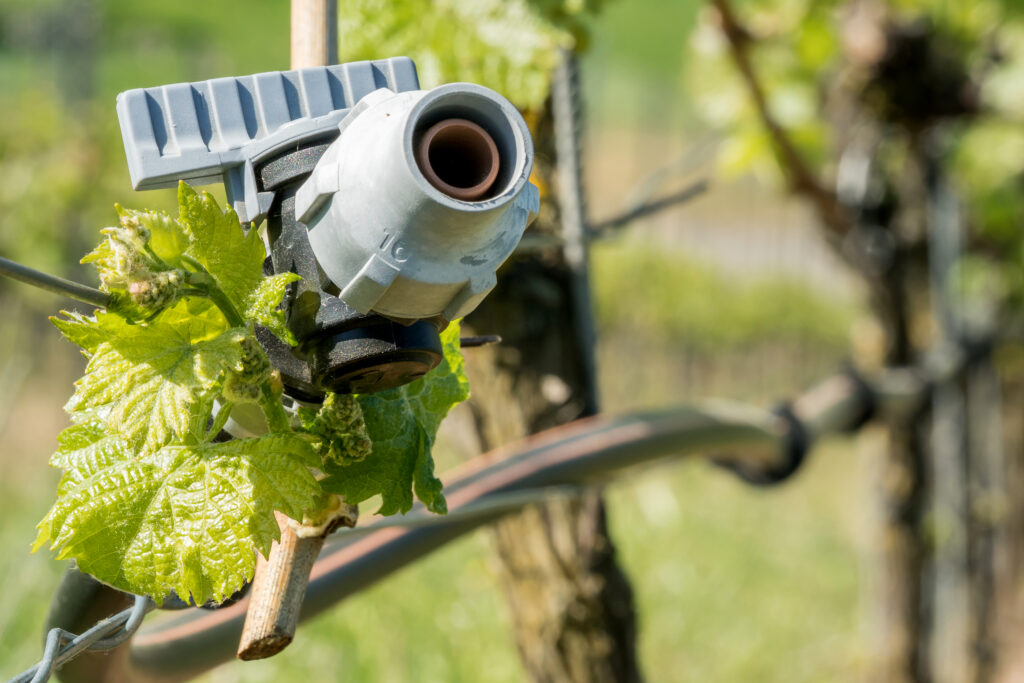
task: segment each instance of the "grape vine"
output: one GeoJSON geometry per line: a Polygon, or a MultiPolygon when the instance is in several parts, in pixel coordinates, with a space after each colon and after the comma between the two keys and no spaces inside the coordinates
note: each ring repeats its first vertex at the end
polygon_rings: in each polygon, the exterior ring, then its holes
{"type": "Polygon", "coordinates": [[[456,322],[443,331],[444,362],[424,377],[403,387],[371,395],[328,395],[322,405],[288,412],[282,401],[282,383],[255,337],[255,325],[264,326],[288,344],[295,344],[280,307],[287,286],[299,278],[293,273],[263,276],[264,245],[255,229],[245,230],[230,207],[222,210],[210,195],[179,184],[179,215],[119,208],[120,225],[102,230],[105,240],[82,261],[94,264],[111,305],[89,316],[65,312],[51,319],[64,336],[81,348],[89,363],[66,407],[72,424],[60,434],[50,464],[63,470],[55,504],[40,523],[33,551],[48,544],[61,558],[74,558],[80,569],[121,590],[150,596],[159,604],[172,594],[196,604],[227,598],[253,577],[257,551],[265,556],[279,533],[274,510],[301,522],[337,505],[338,495],[353,505],[380,494],[382,515],[408,512],[416,495],[431,511],[444,514],[446,505],[430,452],[439,424],[451,407],[469,396],[456,322]],[[234,408],[245,403],[258,405],[268,428],[263,436],[215,441],[234,408]]]}

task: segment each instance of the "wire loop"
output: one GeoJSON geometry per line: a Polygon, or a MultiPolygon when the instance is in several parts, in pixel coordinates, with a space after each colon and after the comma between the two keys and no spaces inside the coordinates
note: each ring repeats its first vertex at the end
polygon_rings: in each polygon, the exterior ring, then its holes
{"type": "Polygon", "coordinates": [[[75,634],[60,628],[53,628],[48,632],[45,643],[44,653],[39,663],[12,679],[7,683],[42,683],[49,680],[53,673],[65,663],[85,651],[108,651],[125,643],[139,628],[147,612],[155,606],[146,596],[136,596],[133,606],[101,621],[81,634],[75,634]]]}

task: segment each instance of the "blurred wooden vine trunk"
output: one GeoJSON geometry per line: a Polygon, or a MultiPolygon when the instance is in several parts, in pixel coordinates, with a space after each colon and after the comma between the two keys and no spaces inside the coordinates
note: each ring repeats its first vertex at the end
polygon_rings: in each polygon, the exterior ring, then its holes
{"type": "Polygon", "coordinates": [[[869,680],[893,683],[985,683],[996,679],[999,655],[1008,654],[998,629],[1020,589],[1021,506],[1009,487],[1020,480],[1021,440],[1003,441],[1001,419],[1005,414],[1020,424],[1020,403],[1003,404],[1004,393],[1020,401],[1020,392],[1004,392],[992,358],[976,337],[994,333],[984,311],[968,310],[973,303],[954,273],[963,255],[975,246],[967,232],[956,190],[946,185],[952,162],[951,142],[979,113],[980,70],[964,61],[922,7],[918,16],[891,12],[891,4],[874,0],[836,2],[844,47],[844,63],[822,76],[831,135],[837,143],[838,188],[808,161],[775,116],[751,50],[757,39],[734,10],[731,0],[711,0],[732,58],[794,193],[816,208],[826,238],[864,279],[883,343],[867,364],[916,371],[927,361],[949,362],[957,354],[971,359],[967,370],[930,384],[930,395],[912,415],[888,416],[888,443],[878,484],[882,522],[876,550],[875,658],[869,680]]]}
{"type": "MultiPolygon", "coordinates": [[[[614,545],[608,535],[605,508],[599,492],[589,491],[579,498],[560,499],[528,508],[525,512],[505,518],[495,525],[495,546],[519,652],[528,675],[534,681],[634,681],[640,679],[635,647],[636,629],[631,586],[616,562],[614,545]]],[[[574,353],[573,328],[566,324],[569,300],[565,267],[554,257],[549,263],[529,257],[509,265],[497,289],[471,317],[472,333],[499,333],[504,340],[500,346],[467,354],[467,364],[473,393],[471,404],[481,445],[487,450],[570,420],[580,415],[580,374],[574,353]]]]}
{"type": "MultiPolygon", "coordinates": [[[[1022,350],[1018,347],[1011,370],[1005,372],[999,387],[1003,394],[1001,418],[1005,427],[1002,441],[1005,451],[1003,490],[1007,493],[1002,501],[994,501],[992,517],[1001,521],[996,528],[995,539],[996,544],[993,582],[995,601],[993,608],[993,618],[1000,647],[998,669],[1010,673],[1024,671],[1024,496],[1019,492],[1024,491],[1024,367],[1022,363],[1022,350]]],[[[1001,680],[1014,680],[1008,676],[1001,680]]]]}
{"type": "MultiPolygon", "coordinates": [[[[548,190],[554,185],[556,148],[551,100],[532,122],[537,158],[534,176],[542,187],[542,215],[530,232],[532,239],[549,240],[553,245],[514,257],[501,271],[498,286],[466,322],[474,334],[501,334],[502,344],[467,353],[467,366],[473,391],[470,403],[480,444],[487,450],[593,412],[594,380],[584,347],[593,342],[577,322],[590,316],[585,297],[579,297],[580,273],[572,268],[559,244],[564,211],[548,190]]],[[[632,588],[616,560],[615,548],[608,534],[605,506],[599,491],[593,490],[537,505],[495,524],[494,541],[518,649],[528,676],[534,681],[625,682],[641,680],[635,643],[636,628],[632,588]]]]}
{"type": "Polygon", "coordinates": [[[915,414],[888,423],[889,440],[879,487],[883,520],[880,536],[877,606],[881,617],[877,634],[880,655],[875,679],[894,682],[985,683],[995,679],[999,644],[997,604],[1014,593],[1013,581],[997,573],[998,558],[1010,556],[1021,539],[1008,533],[1006,517],[997,511],[1007,498],[1008,467],[1001,432],[1001,387],[988,351],[980,351],[952,273],[962,255],[963,225],[955,193],[945,182],[940,137],[910,135],[901,174],[894,179],[899,209],[890,227],[895,241],[891,265],[882,279],[873,281],[872,308],[885,333],[884,363],[890,367],[912,367],[930,355],[959,349],[973,359],[962,375],[934,384],[931,395],[915,414]]]}
{"type": "MultiPolygon", "coordinates": [[[[930,412],[925,405],[914,415],[893,419],[887,423],[888,437],[879,482],[882,526],[878,534],[877,596],[875,600],[878,616],[876,679],[893,683],[922,683],[929,680],[927,611],[928,607],[923,579],[928,562],[928,554],[924,527],[928,502],[927,482],[930,412]]],[[[895,245],[890,266],[882,278],[872,281],[871,307],[882,328],[884,339],[883,362],[886,367],[911,367],[924,351],[922,341],[913,331],[923,329],[920,313],[928,310],[927,256],[920,250],[924,230],[924,201],[922,177],[909,168],[900,199],[910,203],[895,222],[895,245]]]]}

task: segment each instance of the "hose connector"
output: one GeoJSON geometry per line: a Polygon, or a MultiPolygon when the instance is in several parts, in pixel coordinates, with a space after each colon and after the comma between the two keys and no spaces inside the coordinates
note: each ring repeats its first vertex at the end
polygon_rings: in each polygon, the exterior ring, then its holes
{"type": "Polygon", "coordinates": [[[492,90],[474,84],[454,83],[427,91],[395,92],[382,88],[364,97],[338,126],[340,132],[296,195],[295,217],[309,228],[309,240],[321,268],[338,289],[338,297],[360,312],[375,312],[399,321],[440,317],[449,321],[470,313],[496,284],[495,270],[508,258],[539,209],[539,192],[529,180],[533,162],[533,146],[526,123],[512,104],[492,90]]]}

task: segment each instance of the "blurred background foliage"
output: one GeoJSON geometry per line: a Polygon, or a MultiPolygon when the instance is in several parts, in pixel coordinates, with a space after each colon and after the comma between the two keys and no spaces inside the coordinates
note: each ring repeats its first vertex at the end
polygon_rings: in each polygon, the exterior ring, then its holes
{"type": "MultiPolygon", "coordinates": [[[[1013,0],[737,0],[731,4],[751,35],[756,72],[767,94],[768,108],[819,177],[835,182],[838,160],[859,129],[878,124],[887,139],[878,153],[891,177],[898,176],[907,156],[899,146],[931,124],[942,123],[937,132],[943,164],[962,200],[967,204],[970,257],[965,265],[966,285],[984,289],[984,293],[1006,304],[1003,310],[1018,326],[1024,292],[1024,242],[1020,228],[1024,214],[1024,49],[1024,4],[1013,0]],[[853,115],[841,92],[861,90],[863,110],[874,117],[873,123],[853,115]],[[944,121],[920,120],[926,113],[944,121]]],[[[685,82],[704,121],[726,133],[718,163],[724,175],[754,173],[763,183],[782,188],[782,179],[772,143],[730,58],[728,45],[716,13],[704,7],[690,41],[695,59],[689,60],[685,82]]]]}
{"type": "MultiPolygon", "coordinates": [[[[581,45],[588,112],[587,177],[594,217],[617,212],[636,183],[656,170],[654,186],[665,191],[695,175],[713,175],[717,187],[699,201],[647,220],[594,247],[594,272],[604,404],[613,411],[714,396],[765,403],[786,396],[835,368],[848,355],[850,330],[862,328],[862,291],[824,247],[806,210],[783,197],[776,158],[728,57],[713,14],[694,0],[348,0],[339,3],[340,60],[406,55],[416,59],[424,86],[457,80],[481,82],[505,93],[527,111],[543,106],[558,48],[581,45]]],[[[705,467],[671,466],[613,486],[610,496],[613,532],[638,595],[644,667],[651,681],[853,681],[865,671],[864,569],[867,518],[862,502],[873,456],[856,458],[852,443],[831,443],[793,485],[779,492],[755,492],[705,467]]],[[[0,255],[89,282],[93,275],[75,264],[114,216],[112,203],[168,209],[174,202],[171,192],[131,192],[113,106],[116,92],[137,87],[288,68],[288,3],[274,1],[181,3],[136,0],[0,0],[0,255]]],[[[482,536],[474,535],[316,620],[285,654],[263,665],[231,665],[209,676],[215,681],[317,679],[333,667],[353,680],[521,680],[482,536]]],[[[64,302],[0,280],[0,302],[7,314],[0,332],[0,536],[7,551],[0,560],[0,578],[14,595],[0,612],[0,671],[10,675],[36,661],[46,605],[62,566],[45,556],[27,556],[33,525],[47,508],[57,476],[45,467],[80,360],[43,321],[64,302]]],[[[968,273],[1009,300],[1024,293],[1021,183],[1024,178],[1024,18],[1017,3],[988,0],[909,0],[893,4],[908,17],[925,17],[972,73],[984,74],[976,118],[948,126],[948,155],[969,204],[972,234],[982,244],[968,273]]],[[[829,121],[830,83],[847,75],[849,45],[872,44],[870,32],[858,36],[854,3],[831,0],[737,0],[736,7],[757,37],[756,66],[770,95],[769,107],[822,177],[834,177],[837,146],[829,121]]],[[[453,436],[440,462],[452,465],[466,456],[453,436]]]]}

